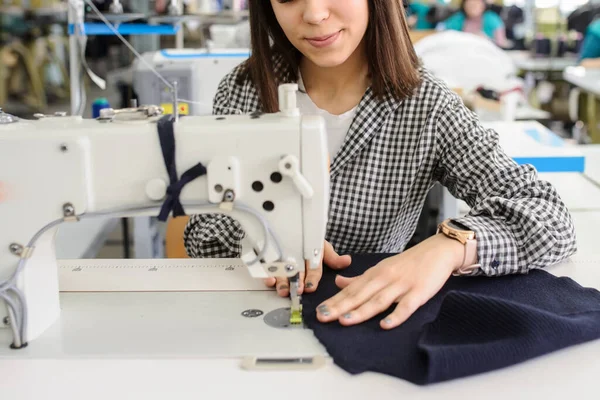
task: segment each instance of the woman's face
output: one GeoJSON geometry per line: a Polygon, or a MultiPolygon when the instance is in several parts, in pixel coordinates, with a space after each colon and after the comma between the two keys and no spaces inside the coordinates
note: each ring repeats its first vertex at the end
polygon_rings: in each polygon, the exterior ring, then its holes
{"type": "Polygon", "coordinates": [[[486,6],[484,0],[465,0],[464,7],[465,13],[468,18],[478,18],[482,16],[485,10],[486,6]]]}
{"type": "Polygon", "coordinates": [[[366,32],[369,17],[368,10],[368,0],[270,0],[278,22],[289,41],[306,57],[318,66],[325,67],[334,67],[342,64],[353,54],[361,42],[366,32]]]}

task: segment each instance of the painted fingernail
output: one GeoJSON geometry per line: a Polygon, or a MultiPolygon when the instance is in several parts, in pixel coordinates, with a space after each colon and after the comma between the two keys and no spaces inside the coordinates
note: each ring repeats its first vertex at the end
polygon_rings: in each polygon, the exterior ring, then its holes
{"type": "Polygon", "coordinates": [[[311,288],[313,287],[313,283],[311,282],[307,282],[305,286],[307,288],[311,288]]]}
{"type": "Polygon", "coordinates": [[[283,285],[279,286],[278,290],[287,290],[290,288],[286,285],[283,285]]]}
{"type": "Polygon", "coordinates": [[[351,313],[347,313],[342,316],[346,319],[348,319],[352,318],[352,314],[351,313]]]}
{"type": "Polygon", "coordinates": [[[322,314],[322,315],[327,316],[330,314],[328,309],[326,305],[322,305],[318,307],[317,306],[317,311],[322,314]]]}
{"type": "Polygon", "coordinates": [[[393,323],[391,322],[393,322],[391,318],[386,318],[385,320],[384,318],[384,323],[389,325],[393,323]]]}

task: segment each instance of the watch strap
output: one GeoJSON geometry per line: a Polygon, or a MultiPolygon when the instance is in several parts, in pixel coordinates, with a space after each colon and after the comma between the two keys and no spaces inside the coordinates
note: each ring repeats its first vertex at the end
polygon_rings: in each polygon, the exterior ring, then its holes
{"type": "Polygon", "coordinates": [[[462,265],[454,272],[454,275],[468,275],[472,274],[475,270],[479,269],[481,265],[477,261],[477,239],[467,239],[465,246],[465,253],[462,265]]]}

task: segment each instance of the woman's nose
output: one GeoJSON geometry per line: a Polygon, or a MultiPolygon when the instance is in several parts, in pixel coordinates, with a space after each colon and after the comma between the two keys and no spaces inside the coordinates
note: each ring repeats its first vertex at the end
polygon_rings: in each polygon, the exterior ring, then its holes
{"type": "Polygon", "coordinates": [[[303,19],[306,23],[313,24],[318,24],[325,20],[329,17],[329,0],[305,0],[305,6],[303,14],[303,19]]]}

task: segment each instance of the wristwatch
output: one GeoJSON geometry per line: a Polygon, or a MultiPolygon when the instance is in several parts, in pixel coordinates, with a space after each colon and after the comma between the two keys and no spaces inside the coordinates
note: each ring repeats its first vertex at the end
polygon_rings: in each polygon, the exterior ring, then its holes
{"type": "Polygon", "coordinates": [[[442,233],[448,237],[457,240],[465,246],[465,252],[462,265],[452,274],[454,275],[469,275],[474,273],[481,266],[477,261],[477,241],[475,236],[475,232],[457,221],[451,219],[447,219],[438,225],[437,233],[442,233]]]}

